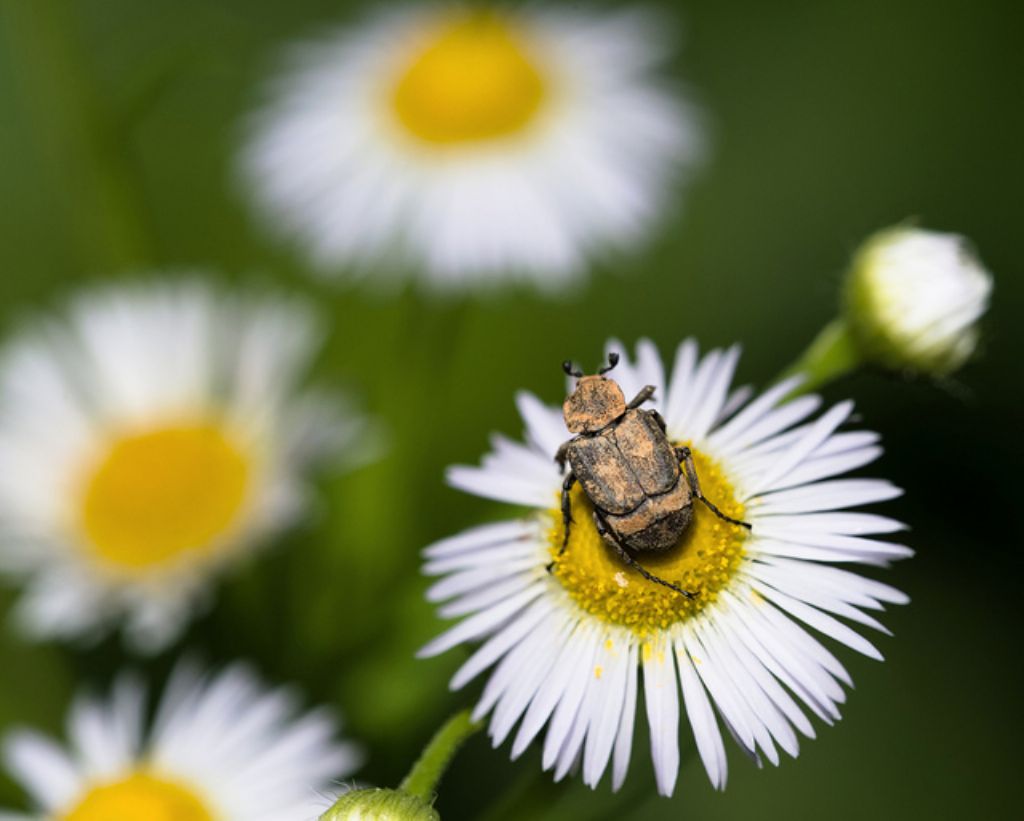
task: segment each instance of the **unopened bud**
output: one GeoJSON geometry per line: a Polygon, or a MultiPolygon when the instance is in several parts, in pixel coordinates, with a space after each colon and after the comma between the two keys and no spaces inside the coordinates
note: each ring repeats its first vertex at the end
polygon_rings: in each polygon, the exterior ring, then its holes
{"type": "Polygon", "coordinates": [[[979,335],[977,322],[987,308],[992,287],[992,277],[979,263],[963,237],[908,227],[896,227],[876,233],[862,245],[855,258],[846,282],[845,309],[850,332],[865,359],[895,370],[910,370],[935,376],[947,375],[963,365],[976,349],[979,335]]]}
{"type": "Polygon", "coordinates": [[[419,798],[399,790],[372,788],[352,790],[341,796],[331,808],[321,816],[320,821],[440,821],[440,817],[436,810],[419,798]]]}

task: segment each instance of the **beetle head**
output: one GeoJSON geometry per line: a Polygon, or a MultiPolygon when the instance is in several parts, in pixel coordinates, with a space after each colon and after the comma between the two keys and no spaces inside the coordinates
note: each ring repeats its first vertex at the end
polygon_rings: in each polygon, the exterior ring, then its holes
{"type": "Polygon", "coordinates": [[[590,433],[600,430],[624,414],[626,409],[624,394],[617,383],[603,375],[618,363],[618,354],[612,352],[609,356],[609,364],[594,375],[584,375],[578,370],[574,369],[571,362],[563,362],[563,368],[568,375],[577,377],[578,381],[574,390],[563,403],[563,414],[568,430],[572,433],[590,433]]]}

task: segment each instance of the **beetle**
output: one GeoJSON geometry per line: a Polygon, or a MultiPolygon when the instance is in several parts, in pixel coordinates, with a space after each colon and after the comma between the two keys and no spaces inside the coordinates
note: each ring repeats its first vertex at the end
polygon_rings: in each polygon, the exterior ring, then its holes
{"type": "Polygon", "coordinates": [[[561,499],[564,536],[560,554],[566,549],[573,520],[570,493],[577,480],[593,505],[593,519],[603,541],[616,551],[621,560],[652,582],[665,586],[692,600],[696,595],[649,572],[636,559],[633,553],[661,553],[677,545],[693,520],[693,501],[695,497],[722,520],[751,530],[751,525],[728,516],[702,494],[691,452],[687,447],[674,447],[667,436],[665,423],[659,412],[640,408],[655,392],[654,386],[645,386],[628,404],[618,383],[604,375],[616,366],[620,356],[610,352],[607,365],[593,375],[585,375],[566,360],[562,365],[566,374],[579,380],[562,407],[566,426],[574,436],[559,447],[555,459],[564,474],[567,461],[570,468],[563,481],[561,499]]]}

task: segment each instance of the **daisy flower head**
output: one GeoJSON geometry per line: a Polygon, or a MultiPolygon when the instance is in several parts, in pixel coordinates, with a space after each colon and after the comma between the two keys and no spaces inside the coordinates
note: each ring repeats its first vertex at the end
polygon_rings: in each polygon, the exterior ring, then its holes
{"type": "Polygon", "coordinates": [[[964,237],[906,226],[899,226],[879,232],[868,239],[857,253],[846,284],[847,312],[855,339],[867,357],[887,367],[943,376],[961,367],[975,352],[979,337],[978,323],[987,309],[993,285],[991,274],[980,264],[964,237]]]}
{"type": "MultiPolygon", "coordinates": [[[[885,630],[867,611],[907,600],[899,591],[834,565],[855,563],[881,565],[912,554],[908,548],[868,536],[901,530],[898,521],[848,508],[893,498],[901,492],[885,480],[839,477],[874,460],[881,452],[875,433],[839,430],[852,411],[847,401],[814,417],[821,400],[808,395],[784,402],[799,380],[786,380],[748,402],[748,392],[730,389],[739,349],[714,350],[701,357],[693,340],[681,344],[669,377],[653,345],[641,341],[634,362],[615,344],[620,361],[613,375],[627,401],[649,385],[655,390],[643,409],[661,413],[670,443],[689,449],[700,490],[722,515],[693,498],[692,518],[676,545],[662,552],[632,552],[651,579],[624,562],[598,532],[594,506],[578,482],[569,492],[570,530],[566,540],[560,501],[564,478],[553,457],[570,437],[562,412],[523,392],[517,399],[527,430],[524,444],[498,436],[480,467],[454,466],[447,476],[453,486],[477,495],[534,508],[526,517],[477,527],[426,548],[426,573],[442,577],[427,592],[444,617],[462,619],[420,651],[428,657],[469,641],[483,642],[453,677],[452,687],[459,688],[494,665],[474,715],[490,715],[489,732],[496,747],[513,735],[511,754],[516,758],[545,727],[542,765],[560,779],[579,763],[585,783],[595,787],[611,763],[613,789],[622,785],[629,764],[639,691],[643,691],[658,792],[672,794],[680,761],[680,716],[686,713],[697,750],[714,786],[725,788],[726,768],[723,727],[753,759],[779,763],[779,749],[796,756],[799,734],[814,737],[808,711],[829,724],[837,719],[850,676],[814,631],[878,659],[875,647],[843,620],[885,630]]],[[[638,447],[631,458],[654,458],[638,447]]]]}
{"type": "Polygon", "coordinates": [[[154,652],[173,640],[207,598],[212,577],[298,517],[308,496],[304,475],[313,461],[339,455],[363,423],[336,397],[301,387],[303,375],[320,337],[315,320],[304,305],[287,299],[219,294],[197,280],[128,285],[92,291],[73,299],[64,315],[38,320],[0,350],[0,526],[0,569],[25,583],[17,614],[25,630],[35,637],[94,638],[120,623],[134,648],[154,652]]]}
{"type": "Polygon", "coordinates": [[[695,111],[657,77],[672,50],[663,20],[643,12],[526,6],[482,6],[446,3],[391,9],[353,27],[293,49],[262,110],[253,117],[242,154],[242,172],[268,224],[299,243],[323,272],[377,277],[401,268],[419,271],[430,289],[452,291],[516,279],[546,290],[561,289],[580,275],[589,257],[612,248],[633,247],[649,233],[679,175],[699,157],[700,138],[695,111]]]}
{"type": "Polygon", "coordinates": [[[69,750],[33,730],[13,730],[4,738],[3,755],[8,772],[24,786],[37,810],[33,815],[2,814],[13,821],[47,818],[76,821],[308,821],[324,809],[324,794],[338,778],[350,775],[362,757],[353,744],[336,742],[337,721],[323,709],[299,714],[297,698],[286,689],[268,690],[246,666],[237,664],[215,675],[201,675],[191,667],[179,666],[166,687],[151,727],[146,728],[144,688],[133,677],[121,677],[107,700],[81,696],[74,702],[67,721],[69,750]]]}

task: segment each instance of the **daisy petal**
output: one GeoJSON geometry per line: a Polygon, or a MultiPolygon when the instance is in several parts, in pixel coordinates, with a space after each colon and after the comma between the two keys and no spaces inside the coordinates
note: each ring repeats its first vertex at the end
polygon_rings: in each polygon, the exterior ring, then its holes
{"type": "Polygon", "coordinates": [[[673,793],[679,765],[678,726],[679,714],[678,689],[673,652],[667,641],[656,644],[650,643],[643,646],[642,657],[644,689],[656,781],[659,794],[669,796],[673,793]]]}

